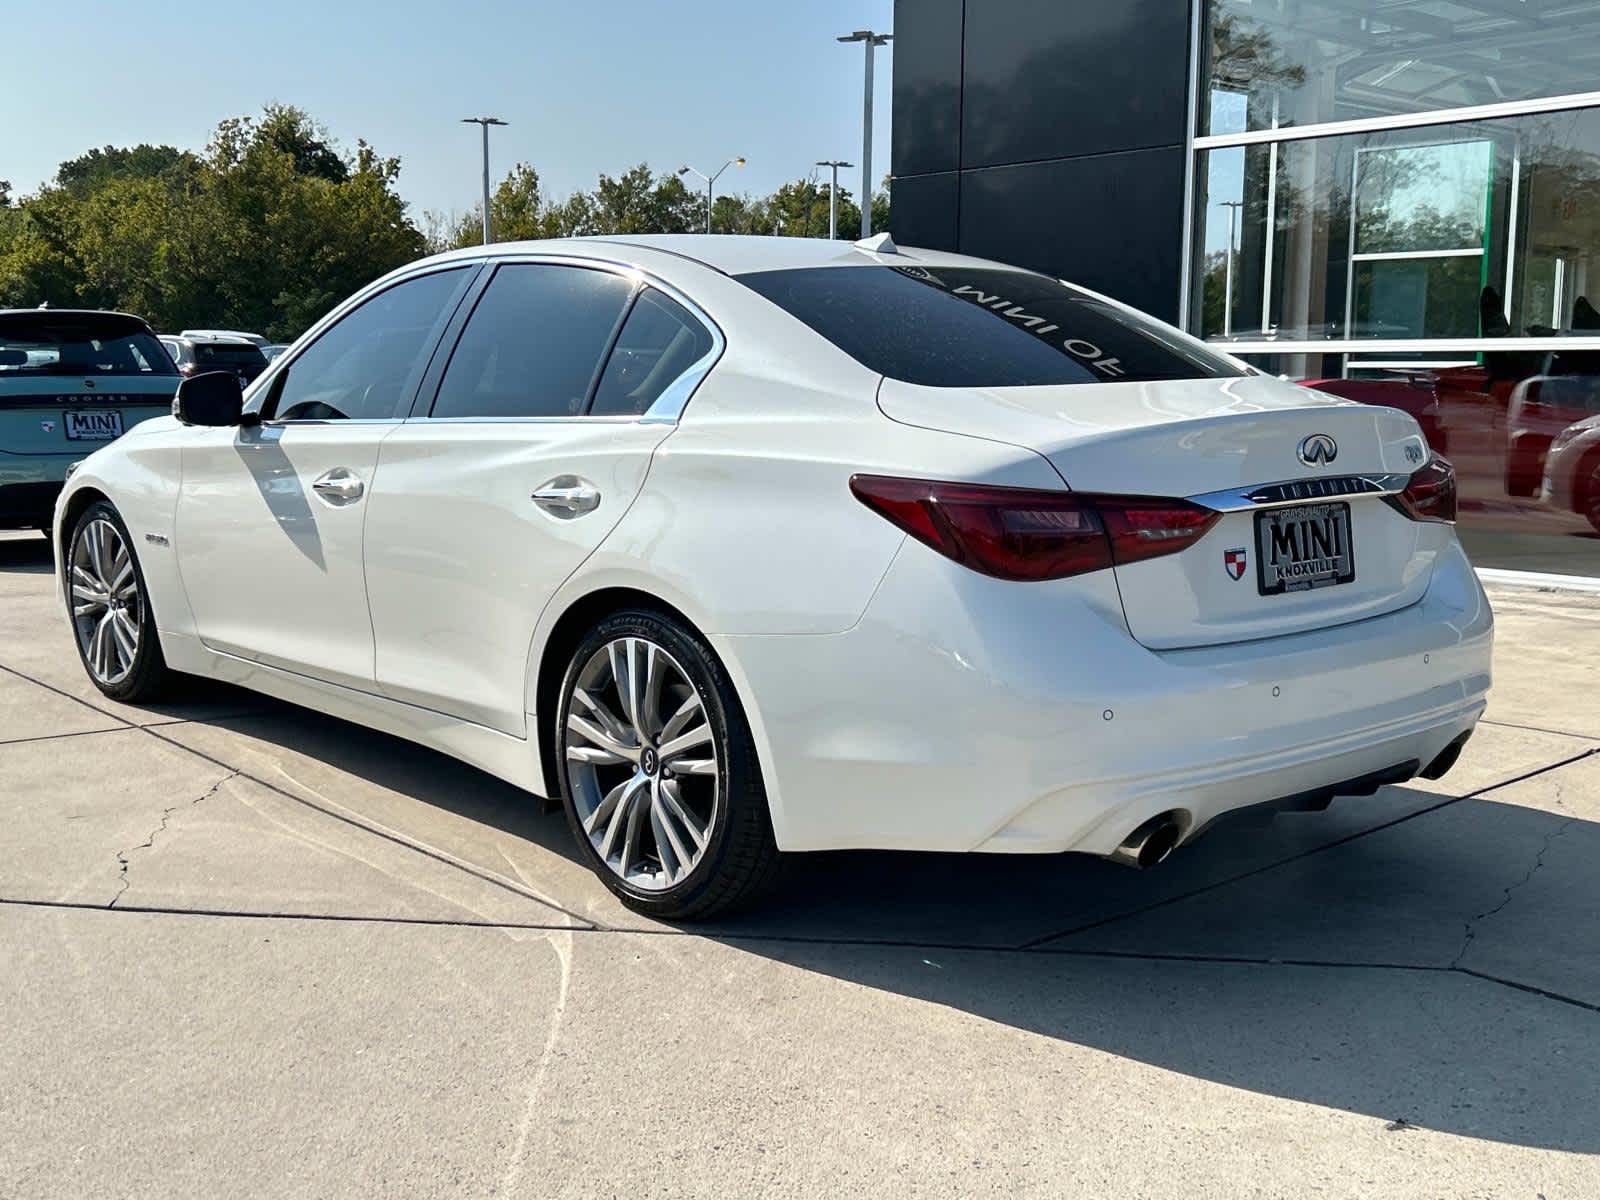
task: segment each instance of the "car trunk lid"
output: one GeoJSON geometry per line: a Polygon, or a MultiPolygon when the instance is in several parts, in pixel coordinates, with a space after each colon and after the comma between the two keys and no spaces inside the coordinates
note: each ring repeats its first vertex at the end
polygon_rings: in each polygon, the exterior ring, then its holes
{"type": "Polygon", "coordinates": [[[989,389],[927,388],[884,379],[879,394],[880,408],[895,421],[1024,446],[1048,458],[1072,490],[1086,493],[1186,497],[1224,511],[1207,535],[1181,552],[1115,568],[1130,631],[1144,644],[1163,650],[1293,633],[1381,614],[1413,603],[1426,587],[1437,539],[1375,494],[1395,485],[1419,467],[1427,450],[1414,419],[1398,410],[1361,405],[1263,377],[1238,378],[989,389]],[[1331,441],[1332,457],[1300,453],[1325,447],[1331,441]]]}

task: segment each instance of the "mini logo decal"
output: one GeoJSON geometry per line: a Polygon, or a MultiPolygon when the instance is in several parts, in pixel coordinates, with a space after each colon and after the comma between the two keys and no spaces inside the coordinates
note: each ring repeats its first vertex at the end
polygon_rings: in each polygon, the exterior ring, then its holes
{"type": "Polygon", "coordinates": [[[1408,442],[1405,447],[1405,454],[1408,461],[1415,465],[1420,464],[1423,459],[1423,452],[1421,447],[1414,442],[1408,442]]]}
{"type": "Polygon", "coordinates": [[[41,431],[48,434],[56,431],[56,422],[52,420],[44,420],[40,422],[41,431]]]}
{"type": "Polygon", "coordinates": [[[1247,564],[1247,549],[1242,547],[1224,550],[1224,568],[1231,579],[1239,581],[1245,573],[1247,564]]]}
{"type": "Polygon", "coordinates": [[[1331,436],[1319,433],[1310,435],[1301,441],[1298,447],[1298,457],[1306,466],[1329,465],[1337,458],[1337,443],[1331,436]]]}

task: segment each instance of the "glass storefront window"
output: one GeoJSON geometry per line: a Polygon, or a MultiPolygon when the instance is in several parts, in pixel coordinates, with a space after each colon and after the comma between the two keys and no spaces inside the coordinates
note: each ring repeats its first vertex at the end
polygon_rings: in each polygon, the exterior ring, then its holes
{"type": "Polygon", "coordinates": [[[1207,46],[1200,134],[1222,134],[1600,91],[1600,0],[1210,0],[1207,13],[1207,46]]]}
{"type": "Polygon", "coordinates": [[[1225,147],[1200,152],[1197,167],[1199,221],[1190,322],[1206,337],[1247,341],[1576,336],[1600,332],[1600,108],[1437,126],[1225,147]]]}

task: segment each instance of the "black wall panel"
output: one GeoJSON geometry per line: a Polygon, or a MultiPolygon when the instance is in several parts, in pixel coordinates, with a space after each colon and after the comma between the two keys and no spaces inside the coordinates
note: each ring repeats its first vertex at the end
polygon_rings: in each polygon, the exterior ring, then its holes
{"type": "Polygon", "coordinates": [[[897,176],[954,170],[959,166],[963,0],[895,0],[895,38],[889,48],[893,55],[892,173],[897,176]]]}
{"type": "Polygon", "coordinates": [[[961,178],[959,244],[962,252],[1040,270],[1107,294],[1168,321],[1176,321],[1181,262],[1183,150],[1181,146],[962,172],[961,178]]]}
{"type": "Polygon", "coordinates": [[[891,233],[897,244],[951,251],[958,250],[959,175],[952,172],[895,178],[892,182],[891,233]]]}
{"type": "MultiPolygon", "coordinates": [[[[1180,0],[966,0],[961,167],[969,168],[1183,143],[1187,101],[1188,4],[1180,0]]],[[[923,4],[897,4],[896,75],[901,71],[900,46],[909,33],[915,43],[931,35],[917,32],[929,20],[923,4]]],[[[900,137],[900,96],[897,78],[894,135],[900,137]]]]}

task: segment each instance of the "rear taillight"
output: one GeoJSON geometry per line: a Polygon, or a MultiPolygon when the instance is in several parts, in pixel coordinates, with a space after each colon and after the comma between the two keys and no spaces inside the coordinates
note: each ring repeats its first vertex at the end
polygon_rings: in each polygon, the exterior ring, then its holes
{"type": "Polygon", "coordinates": [[[850,482],[852,492],[866,505],[936,551],[980,573],[1007,580],[1036,581],[1062,578],[1181,551],[1202,537],[1221,514],[1179,499],[1073,493],[857,474],[850,482]]]}
{"type": "Polygon", "coordinates": [[[1393,507],[1415,520],[1446,522],[1455,522],[1457,514],[1457,491],[1455,473],[1452,465],[1442,457],[1434,454],[1425,465],[1412,474],[1404,490],[1387,498],[1393,507]]]}

